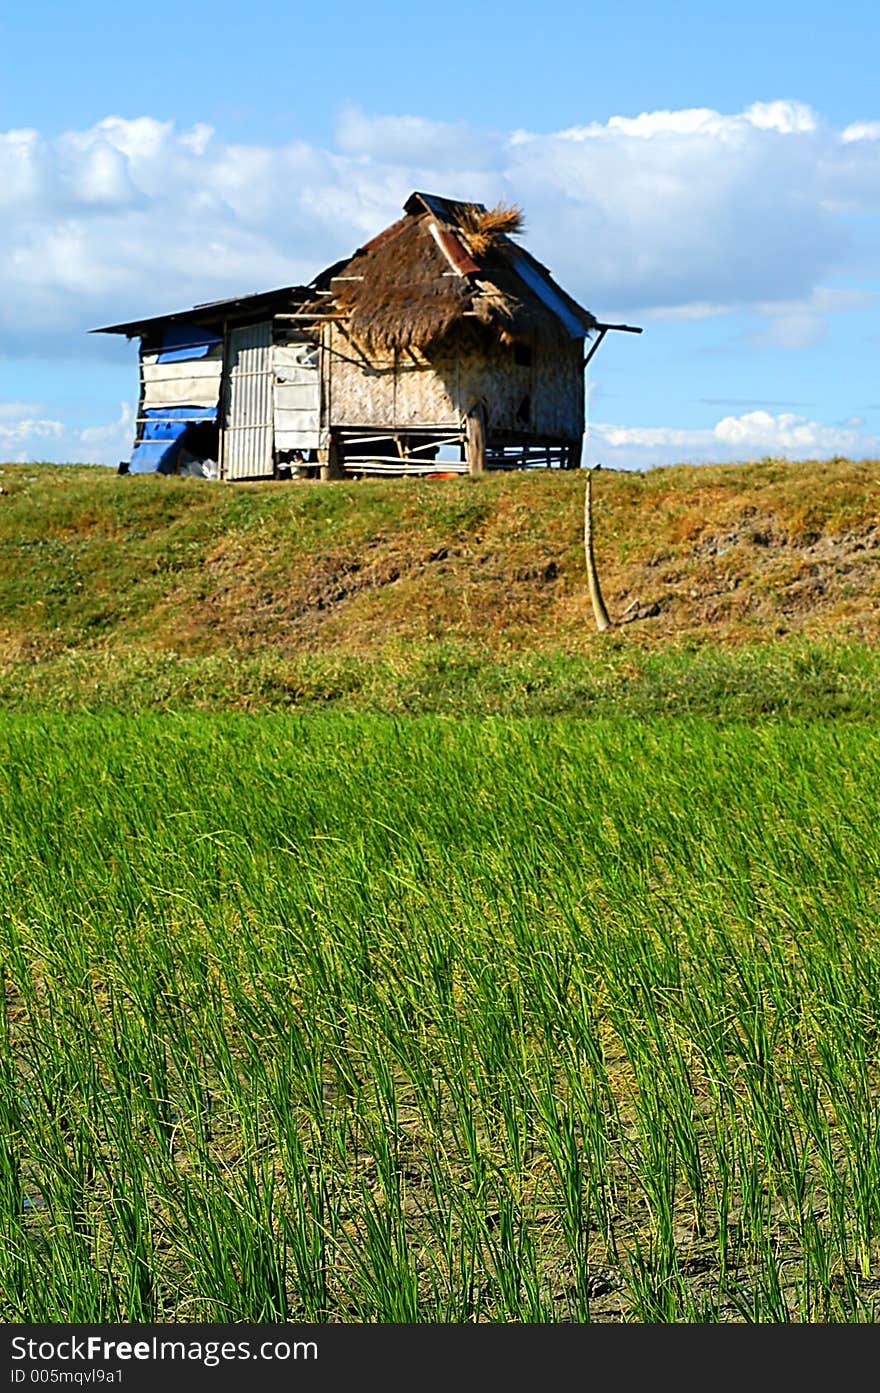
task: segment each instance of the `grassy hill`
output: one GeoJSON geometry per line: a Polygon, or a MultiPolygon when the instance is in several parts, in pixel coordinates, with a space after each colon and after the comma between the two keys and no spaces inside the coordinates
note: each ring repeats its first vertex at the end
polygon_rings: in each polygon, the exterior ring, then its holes
{"type": "Polygon", "coordinates": [[[555,472],[489,476],[481,480],[395,480],[219,486],[203,480],[124,476],[88,466],[0,465],[0,700],[8,706],[77,708],[354,706],[398,712],[417,710],[646,712],[687,710],[733,714],[868,715],[880,689],[876,652],[880,621],[880,463],[843,461],[795,463],[768,460],[748,465],[660,468],[643,474],[599,473],[594,482],[595,551],[613,630],[597,635],[588,598],[583,551],[583,477],[555,472]]]}

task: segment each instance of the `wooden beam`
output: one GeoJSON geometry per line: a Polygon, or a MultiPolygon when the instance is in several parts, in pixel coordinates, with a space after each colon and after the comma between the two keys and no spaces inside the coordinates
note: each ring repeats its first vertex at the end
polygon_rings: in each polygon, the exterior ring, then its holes
{"type": "Polygon", "coordinates": [[[612,324],[596,322],[595,327],[605,331],[615,331],[641,334],[643,331],[641,327],[625,325],[626,324],[612,324]]]}
{"type": "Polygon", "coordinates": [[[588,365],[600,346],[608,330],[606,326],[601,326],[599,336],[592,345],[587,355],[584,360],[584,369],[588,365]]]}
{"type": "Polygon", "coordinates": [[[600,331],[598,337],[591,347],[584,361],[584,367],[587,366],[601,344],[607,332],[614,331],[641,334],[643,328],[620,324],[611,324],[596,322],[594,327],[600,331]]]}

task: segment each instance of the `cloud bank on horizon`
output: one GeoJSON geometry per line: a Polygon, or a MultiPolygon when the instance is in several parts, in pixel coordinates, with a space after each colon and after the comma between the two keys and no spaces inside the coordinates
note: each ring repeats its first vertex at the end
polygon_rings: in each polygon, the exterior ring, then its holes
{"type": "MultiPolygon", "coordinates": [[[[224,144],[206,124],[179,131],[171,120],[113,118],[48,139],[33,128],[0,133],[0,351],[9,363],[41,362],[39,399],[0,402],[0,455],[8,458],[85,459],[112,464],[127,452],[132,428],[131,404],[117,401],[122,360],[115,340],[88,340],[92,372],[114,377],[107,423],[81,422],[51,402],[66,361],[82,359],[87,328],[217,298],[306,281],[399,216],[401,203],[414,188],[524,207],[527,244],[572,294],[603,318],[642,323],[654,335],[673,325],[730,324],[730,353],[789,353],[821,344],[839,317],[880,304],[880,256],[875,221],[880,211],[880,121],[861,121],[836,130],[803,102],[757,102],[736,115],[701,109],[650,112],[543,134],[524,130],[495,132],[408,116],[372,116],[353,106],[340,113],[332,150],[299,139],[277,145],[224,144]]],[[[711,422],[656,425],[616,423],[600,383],[591,396],[590,450],[610,466],[639,467],[682,460],[738,459],[766,455],[880,457],[880,436],[867,425],[859,402],[839,419],[825,422],[786,410],[749,409],[711,422]]],[[[719,353],[716,396],[728,386],[729,365],[719,353]]],[[[134,392],[134,353],[126,359],[134,392]]]]}

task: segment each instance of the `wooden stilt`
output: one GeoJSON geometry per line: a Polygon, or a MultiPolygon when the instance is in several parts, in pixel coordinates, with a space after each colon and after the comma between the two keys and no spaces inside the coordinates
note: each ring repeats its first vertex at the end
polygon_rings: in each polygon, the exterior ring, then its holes
{"type": "Polygon", "coordinates": [[[486,419],[485,408],[481,403],[477,403],[468,414],[467,421],[467,431],[466,454],[470,476],[480,476],[485,470],[486,441],[486,419]]]}
{"type": "Polygon", "coordinates": [[[328,446],[318,449],[318,459],[320,466],[320,477],[322,481],[328,481],[341,479],[345,477],[345,472],[342,464],[341,449],[338,441],[331,436],[328,446]]]}
{"type": "Polygon", "coordinates": [[[565,468],[569,470],[575,470],[580,469],[581,465],[583,443],[582,437],[579,437],[569,442],[566,448],[565,468]]]}

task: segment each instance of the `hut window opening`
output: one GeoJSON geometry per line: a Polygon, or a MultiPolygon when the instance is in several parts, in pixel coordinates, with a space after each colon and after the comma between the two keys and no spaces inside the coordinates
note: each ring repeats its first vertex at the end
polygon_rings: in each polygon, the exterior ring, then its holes
{"type": "Polygon", "coordinates": [[[531,367],[532,363],[532,350],[530,345],[518,342],[514,346],[514,361],[517,366],[527,367],[531,367]]]}

